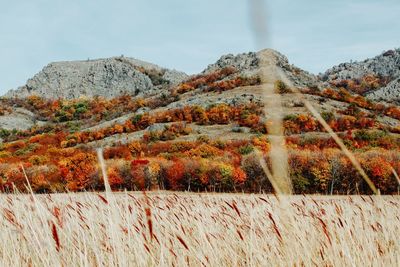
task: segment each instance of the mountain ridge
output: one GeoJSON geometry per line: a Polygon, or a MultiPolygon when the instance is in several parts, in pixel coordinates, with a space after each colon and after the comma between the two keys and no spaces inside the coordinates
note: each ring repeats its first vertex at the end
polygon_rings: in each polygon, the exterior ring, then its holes
{"type": "Polygon", "coordinates": [[[154,64],[132,58],[122,57],[116,57],[87,60],[52,62],[45,66],[42,70],[27,81],[26,85],[22,86],[15,90],[11,90],[5,94],[5,97],[24,97],[32,95],[37,95],[46,98],[64,98],[69,99],[78,98],[82,96],[90,97],[97,96],[102,96],[110,98],[125,94],[144,96],[151,95],[162,89],[162,83],[176,84],[188,77],[185,73],[160,67],[154,64]]]}
{"type": "MultiPolygon", "coordinates": [[[[77,102],[81,101],[92,102],[97,97],[112,100],[121,97],[128,96],[135,100],[150,103],[130,112],[153,113],[157,110],[164,110],[196,106],[206,108],[211,105],[222,104],[233,106],[252,104],[262,107],[265,103],[265,94],[260,77],[260,58],[268,61],[278,70],[269,77],[275,82],[280,81],[285,116],[294,113],[306,112],[299,101],[285,94],[289,92],[285,87],[294,86],[306,93],[306,97],[319,108],[320,112],[335,112],[345,107],[343,94],[339,92],[343,88],[352,93],[368,96],[375,94],[380,97],[389,90],[385,102],[396,102],[397,95],[392,94],[398,89],[396,76],[399,72],[396,64],[400,50],[390,50],[374,58],[359,62],[343,63],[328,70],[325,74],[317,76],[290,64],[288,58],[277,51],[270,49],[266,49],[256,52],[224,55],[214,63],[207,66],[200,74],[189,76],[182,72],[167,69],[148,62],[122,56],[102,59],[58,62],[48,64],[45,68],[17,90],[11,91],[2,99],[4,112],[0,111],[0,127],[9,130],[25,130],[45,124],[55,118],[44,117],[28,103],[37,100],[24,100],[24,97],[35,96],[53,101],[60,98],[69,110],[68,101],[77,102]],[[390,73],[390,79],[381,79],[372,75],[366,66],[372,66],[382,78],[386,73],[390,73]],[[326,88],[334,90],[326,95],[326,88]],[[340,97],[344,102],[335,103],[340,97]],[[340,93],[342,96],[331,96],[340,93]],[[14,98],[18,100],[16,105],[14,98]]],[[[382,116],[379,120],[396,127],[396,122],[382,116]]],[[[363,99],[360,107],[369,107],[363,99]]],[[[110,119],[116,119],[119,115],[112,115],[110,119]]],[[[122,121],[127,112],[121,114],[122,121]]],[[[58,114],[63,114],[65,110],[60,110],[58,114]]]]}
{"type": "MultiPolygon", "coordinates": [[[[72,99],[82,97],[102,96],[107,98],[111,98],[126,94],[134,96],[147,97],[158,94],[196,75],[188,75],[183,72],[161,67],[155,64],[128,57],[115,57],[86,60],[51,62],[38,73],[28,80],[25,85],[6,93],[3,97],[26,97],[32,95],[53,99],[58,98],[72,99]]],[[[389,50],[375,57],[362,61],[342,63],[332,67],[319,75],[315,75],[290,64],[286,56],[274,50],[266,49],[272,51],[277,58],[276,63],[288,77],[295,87],[339,87],[343,85],[343,81],[353,81],[361,83],[363,78],[369,75],[382,78],[386,81],[371,88],[361,93],[374,101],[396,102],[400,101],[400,49],[389,50]]],[[[229,54],[221,56],[216,62],[207,66],[199,75],[204,75],[228,67],[234,67],[241,76],[253,76],[258,74],[258,59],[262,51],[243,53],[237,55],[229,54]]]]}

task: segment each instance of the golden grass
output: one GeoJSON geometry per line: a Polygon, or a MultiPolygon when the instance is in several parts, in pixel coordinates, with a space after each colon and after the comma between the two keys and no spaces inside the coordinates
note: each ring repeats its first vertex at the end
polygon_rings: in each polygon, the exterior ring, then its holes
{"type": "Polygon", "coordinates": [[[188,265],[195,266],[290,266],[400,266],[400,241],[398,237],[400,230],[400,200],[398,196],[345,196],[341,197],[305,196],[279,196],[279,200],[271,195],[169,193],[165,192],[153,192],[146,194],[125,192],[106,196],[95,193],[75,193],[52,195],[0,195],[0,223],[1,227],[0,266],[184,266],[188,265]]]}

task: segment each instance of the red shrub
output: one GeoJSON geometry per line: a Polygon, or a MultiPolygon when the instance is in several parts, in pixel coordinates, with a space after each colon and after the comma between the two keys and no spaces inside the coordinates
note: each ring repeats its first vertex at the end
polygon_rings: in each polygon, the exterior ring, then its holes
{"type": "Polygon", "coordinates": [[[179,160],[175,160],[172,164],[172,165],[167,168],[165,172],[166,177],[167,181],[171,188],[171,189],[176,190],[180,189],[185,173],[185,167],[183,163],[179,160]]]}
{"type": "Polygon", "coordinates": [[[127,160],[131,159],[131,153],[130,149],[126,146],[115,146],[117,147],[113,147],[107,148],[104,152],[104,158],[107,159],[127,159],[127,160]]]}

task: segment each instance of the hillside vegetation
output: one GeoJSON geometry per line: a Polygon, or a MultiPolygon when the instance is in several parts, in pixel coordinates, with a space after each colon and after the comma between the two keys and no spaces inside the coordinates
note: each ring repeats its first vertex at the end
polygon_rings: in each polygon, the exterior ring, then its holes
{"type": "MultiPolygon", "coordinates": [[[[170,190],[272,192],[272,187],[260,164],[260,159],[269,162],[270,141],[273,136],[268,136],[269,110],[265,107],[263,83],[259,75],[258,57],[260,53],[271,53],[271,60],[302,93],[306,100],[312,103],[332,129],[339,135],[381,192],[390,194],[398,192],[400,167],[400,110],[395,101],[378,102],[369,98],[367,94],[388,85],[394,76],[384,77],[371,73],[361,78],[332,76],[335,69],[328,71],[329,83],[290,64],[284,56],[274,51],[267,50],[256,53],[225,56],[198,75],[187,77],[147,63],[122,59],[105,61],[106,66],[115,61],[120,68],[132,68],[148,79],[148,88],[103,94],[95,89],[86,97],[56,98],[43,97],[50,88],[32,89],[27,97],[17,98],[14,91],[0,100],[0,167],[0,190],[5,191],[26,191],[25,172],[35,192],[51,192],[100,190],[104,188],[94,148],[103,147],[112,190],[138,190],[158,188],[170,190]]],[[[282,114],[284,130],[289,157],[290,174],[295,193],[351,194],[356,193],[371,193],[367,185],[331,137],[280,77],[274,77],[275,95],[280,95],[283,103],[282,114]]],[[[91,70],[78,77],[80,82],[103,61],[93,63],[78,63],[82,68],[88,64],[91,70]]],[[[70,92],[74,92],[78,85],[69,76],[70,92]]],[[[118,90],[103,79],[98,86],[106,84],[113,90],[118,90]]],[[[52,76],[38,74],[34,80],[52,76]]],[[[45,68],[46,74],[55,66],[45,68]]],[[[384,58],[398,55],[394,52],[384,58]]],[[[92,84],[96,88],[96,78],[92,84]]]]}

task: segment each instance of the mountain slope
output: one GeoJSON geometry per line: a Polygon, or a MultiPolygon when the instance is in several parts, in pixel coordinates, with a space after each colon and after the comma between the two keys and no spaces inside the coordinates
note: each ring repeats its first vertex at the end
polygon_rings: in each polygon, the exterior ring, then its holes
{"type": "Polygon", "coordinates": [[[400,49],[387,51],[373,58],[359,62],[343,63],[328,70],[321,76],[322,80],[331,84],[335,84],[344,85],[343,81],[354,81],[358,83],[362,90],[361,93],[363,93],[370,99],[378,101],[395,102],[400,102],[400,49]],[[370,81],[375,79],[375,82],[369,86],[368,81],[368,77],[370,81]]]}
{"type": "Polygon", "coordinates": [[[268,156],[274,144],[287,146],[287,156],[273,156],[278,166],[287,165],[295,193],[367,193],[371,192],[332,138],[290,89],[295,86],[353,152],[366,172],[383,193],[397,192],[398,187],[393,170],[400,173],[400,107],[371,101],[354,92],[366,89],[375,90],[393,81],[382,79],[367,71],[368,76],[340,76],[347,67],[337,72],[339,78],[323,83],[320,78],[289,64],[288,59],[278,52],[268,49],[258,52],[224,56],[197,75],[189,76],[132,59],[115,58],[84,62],[59,63],[47,67],[17,92],[9,93],[15,96],[29,96],[25,98],[0,98],[0,191],[25,190],[25,174],[21,172],[21,162],[35,192],[58,192],[63,191],[104,190],[94,148],[103,147],[110,184],[113,189],[143,190],[155,187],[175,190],[271,192],[272,188],[260,163],[260,155],[268,156]]]}
{"type": "MultiPolygon", "coordinates": [[[[83,96],[90,102],[89,106],[96,104],[90,100],[94,96],[100,96],[111,99],[125,95],[130,95],[135,101],[143,99],[148,103],[141,108],[142,112],[154,113],[161,110],[168,110],[190,106],[199,106],[206,108],[211,105],[222,104],[233,106],[253,104],[262,107],[265,103],[265,97],[264,86],[260,85],[260,58],[270,61],[274,71],[268,74],[272,84],[282,80],[287,85],[295,86],[304,91],[313,88],[317,93],[305,94],[305,98],[309,100],[320,112],[329,112],[337,114],[347,108],[349,103],[323,95],[318,87],[323,88],[320,78],[290,64],[287,58],[278,52],[270,49],[266,49],[256,53],[252,52],[235,55],[230,54],[223,56],[216,62],[210,65],[200,74],[189,77],[183,73],[162,68],[155,65],[134,59],[122,57],[87,61],[63,62],[49,64],[43,70],[28,81],[27,85],[17,90],[8,93],[7,97],[37,96],[52,100],[60,98],[73,100],[83,96]]],[[[25,105],[24,100],[15,103],[3,100],[2,104],[4,108],[8,107],[0,121],[0,127],[9,130],[13,127],[18,130],[25,130],[38,124],[43,125],[42,119],[57,123],[61,120],[66,121],[62,117],[66,110],[75,109],[67,102],[61,106],[61,111],[38,112],[37,106],[48,106],[45,104],[25,105]],[[12,114],[20,114],[16,108],[24,108],[29,110],[31,115],[24,115],[23,119],[27,125],[15,124],[9,119],[12,114]]],[[[339,86],[342,79],[356,79],[374,71],[382,76],[393,77],[397,75],[396,65],[392,62],[397,61],[398,51],[394,51],[360,63],[343,64],[333,68],[326,73],[323,79],[328,82],[339,86]]],[[[128,117],[133,115],[138,111],[120,107],[116,107],[106,112],[110,121],[95,120],[83,123],[82,130],[86,127],[93,127],[100,123],[106,125],[124,121],[128,117]]],[[[306,108],[296,99],[289,94],[283,93],[282,97],[283,107],[282,116],[288,116],[294,114],[308,113],[306,108]]],[[[378,120],[387,125],[396,126],[397,122],[387,116],[377,116],[378,120]]],[[[81,118],[82,114],[70,115],[69,120],[81,118]]],[[[391,83],[386,87],[395,90],[399,87],[391,88],[391,83]]],[[[372,116],[373,111],[363,110],[372,116]]],[[[385,87],[373,92],[378,94],[385,87]]]]}

